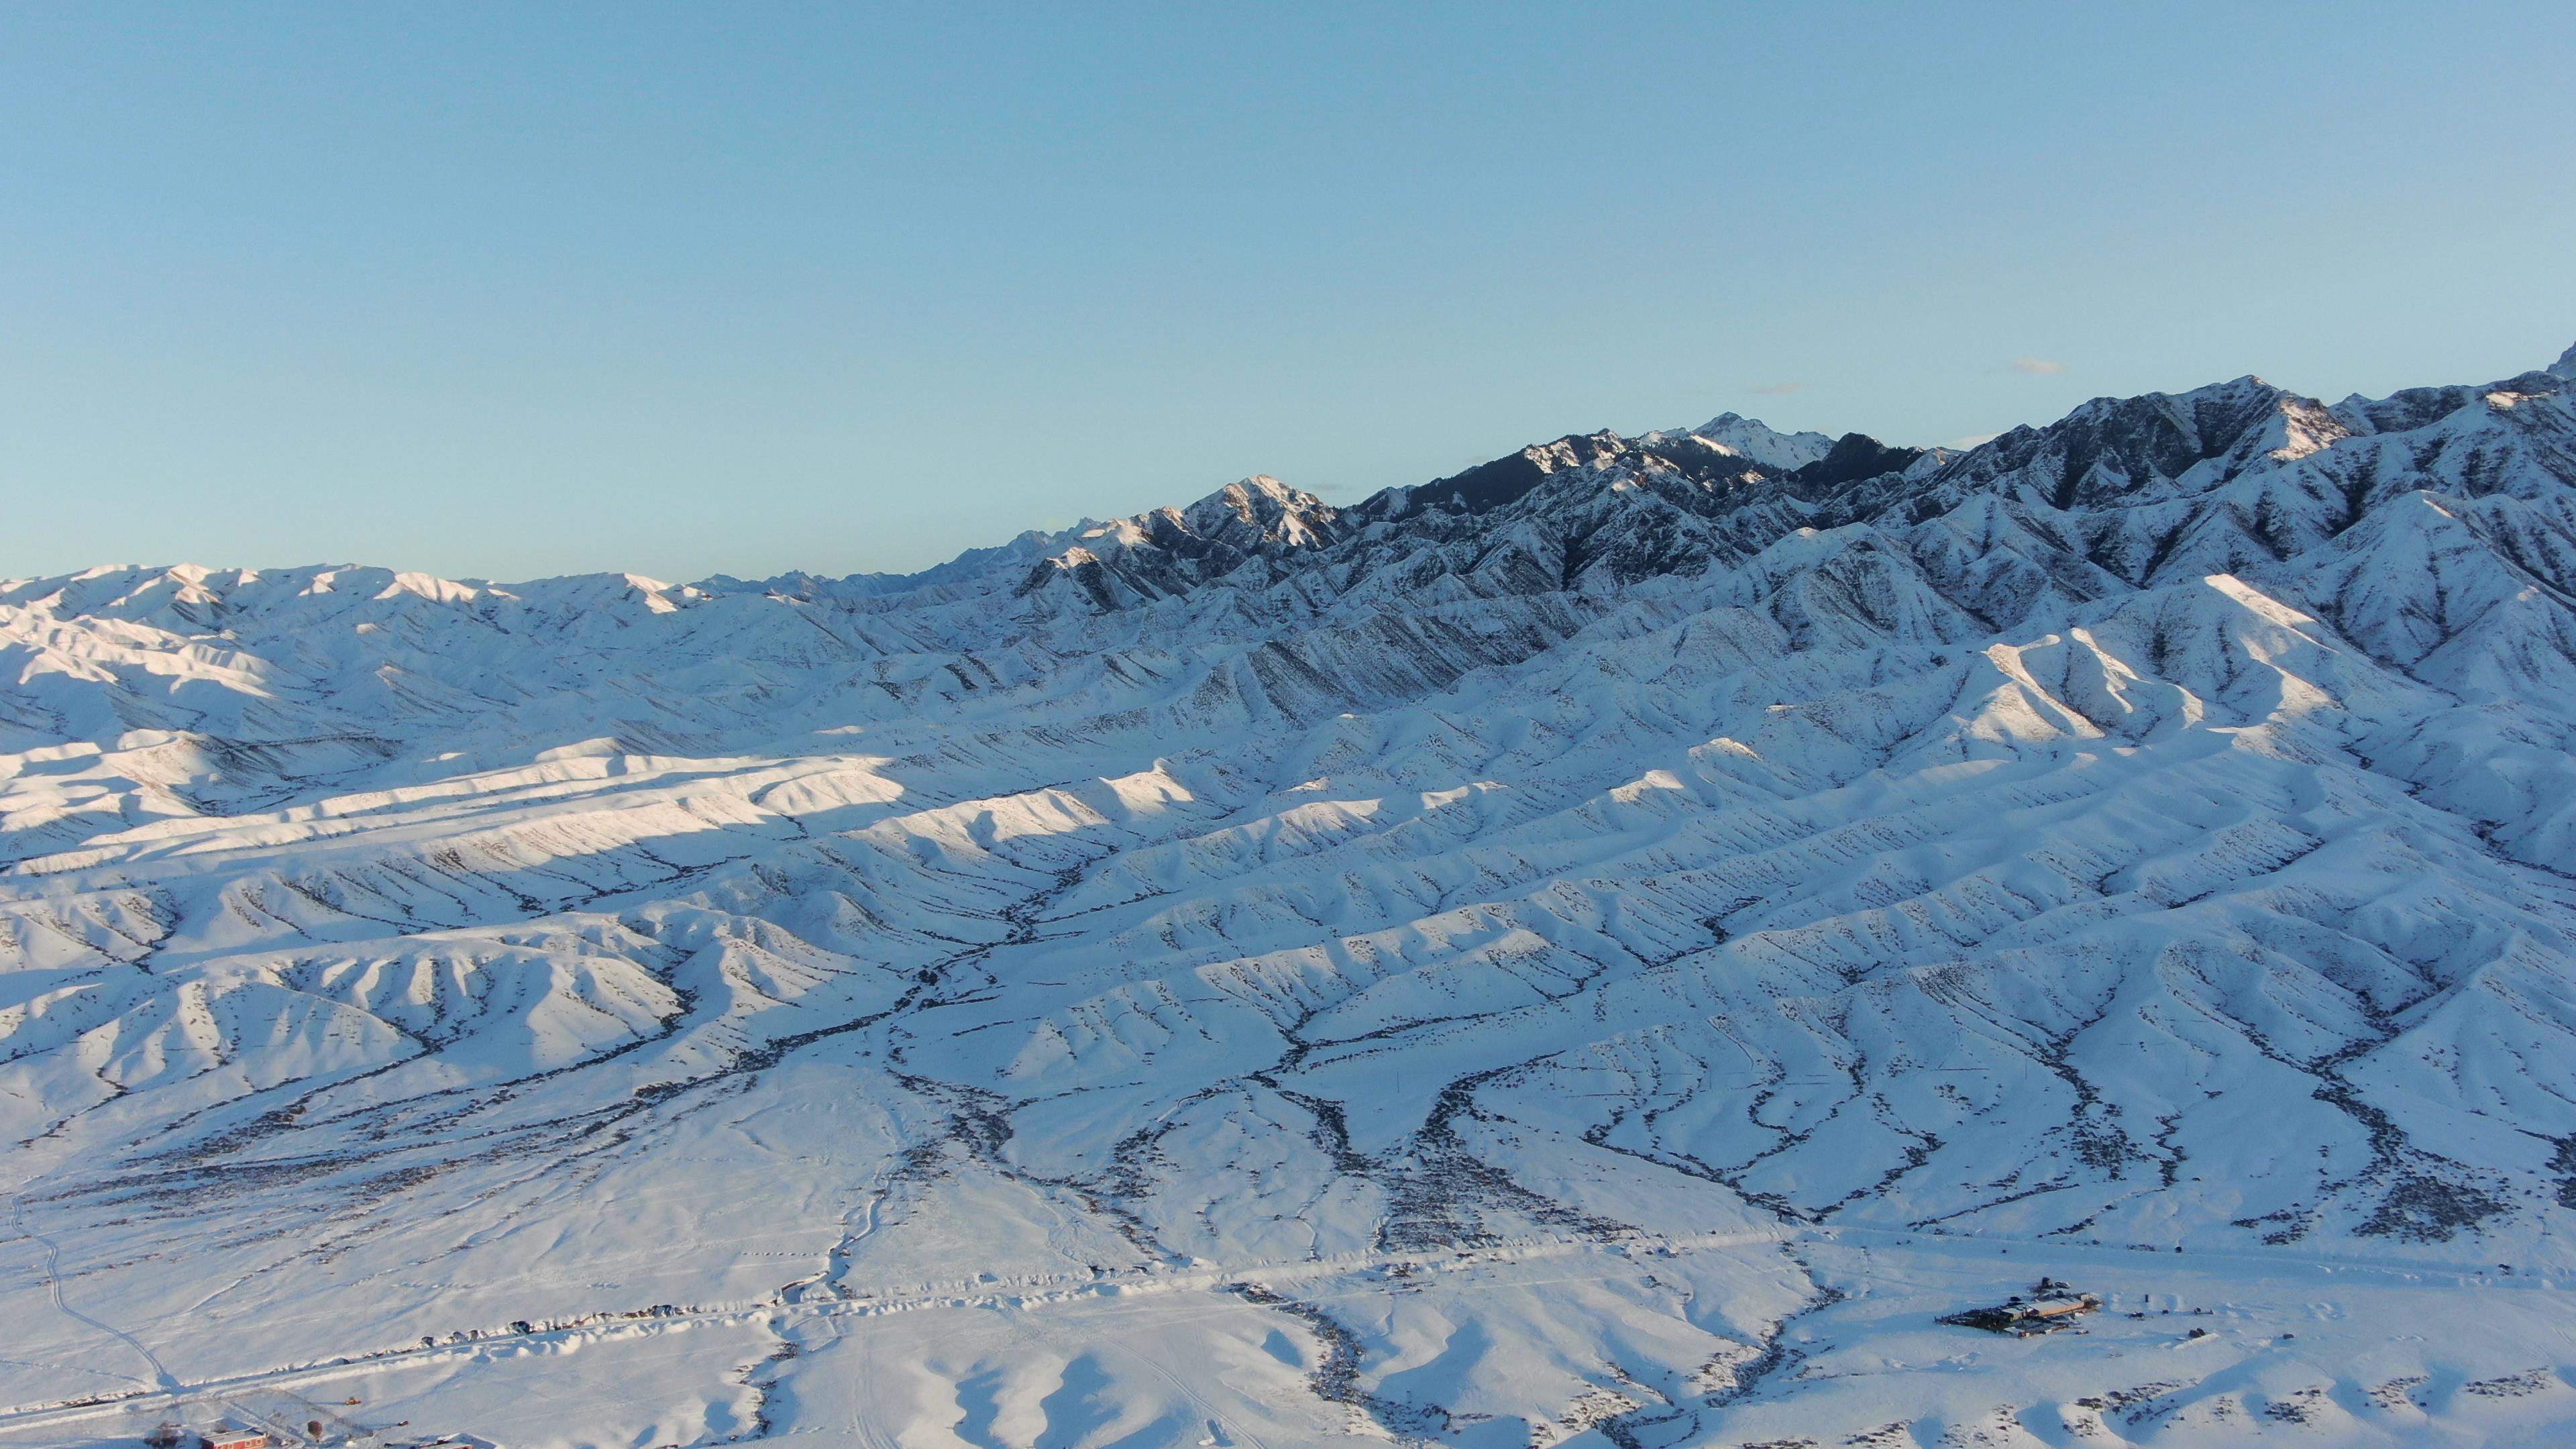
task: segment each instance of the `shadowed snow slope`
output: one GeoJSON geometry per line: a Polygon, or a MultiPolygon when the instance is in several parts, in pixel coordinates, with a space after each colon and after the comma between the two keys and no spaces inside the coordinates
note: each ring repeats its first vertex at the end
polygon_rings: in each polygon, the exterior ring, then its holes
{"type": "Polygon", "coordinates": [[[2575,1430],[2576,922],[2576,362],[2498,382],[2323,404],[2254,379],[2085,407],[1962,453],[1777,432],[1730,414],[1692,431],[1570,437],[1344,508],[1259,476],[1188,506],[1021,538],[909,578],[466,583],[366,568],[114,569],[0,584],[0,1183],[12,1196],[0,1272],[0,1443],[96,1443],[168,1413],[166,1394],[294,1394],[515,1444],[706,1443],[798,1433],[869,1444],[1305,1444],[1352,1435],[1459,1444],[2547,1443],[2575,1430]],[[2085,1337],[1990,1339],[1932,1321],[2051,1272],[2110,1300],[2085,1337]]]}

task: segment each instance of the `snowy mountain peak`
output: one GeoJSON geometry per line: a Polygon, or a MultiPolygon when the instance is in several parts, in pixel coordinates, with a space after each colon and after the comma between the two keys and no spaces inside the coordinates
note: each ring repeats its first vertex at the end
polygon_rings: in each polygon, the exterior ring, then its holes
{"type": "Polygon", "coordinates": [[[1079,529],[1072,546],[1039,562],[1019,583],[1015,595],[1053,601],[1056,587],[1069,587],[1093,609],[1109,612],[1180,594],[1229,574],[1254,559],[1270,559],[1324,545],[1340,535],[1342,514],[1317,496],[1255,474],[1181,508],[1168,507],[1079,529]]]}
{"type": "Polygon", "coordinates": [[[1761,422],[1729,411],[1687,431],[1688,435],[1745,457],[1762,466],[1792,471],[1823,460],[1836,440],[1816,432],[1780,433],[1761,422]]]}
{"type": "Polygon", "coordinates": [[[2576,381],[2576,345],[2572,345],[2560,355],[2556,362],[2546,369],[2548,373],[2563,380],[2576,381]]]}
{"type": "Polygon", "coordinates": [[[1254,542],[1298,547],[1313,546],[1330,526],[1337,512],[1316,495],[1288,486],[1267,475],[1252,475],[1201,499],[1179,512],[1182,526],[1194,534],[1212,536],[1230,530],[1235,523],[1251,530],[1254,542]]]}

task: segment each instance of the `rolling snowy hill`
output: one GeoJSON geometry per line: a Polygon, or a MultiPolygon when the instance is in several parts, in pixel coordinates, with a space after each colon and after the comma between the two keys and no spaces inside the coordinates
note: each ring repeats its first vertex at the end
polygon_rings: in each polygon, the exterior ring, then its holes
{"type": "Polygon", "coordinates": [[[0,584],[0,1187],[12,1196],[0,1267],[0,1444],[96,1443],[226,1404],[326,1402],[400,1440],[471,1430],[510,1444],[1308,1444],[1348,1436],[1482,1446],[2565,1443],[2576,1424],[2576,348],[2545,372],[2326,405],[2254,378],[2087,406],[1958,453],[1778,432],[1730,414],[1696,430],[1566,438],[1345,508],[1258,476],[1187,506],[1018,539],[912,577],[457,582],[372,568],[118,568],[0,584]],[[2014,1340],[1934,1323],[2051,1273],[2107,1299],[2085,1334],[2014,1340]]]}

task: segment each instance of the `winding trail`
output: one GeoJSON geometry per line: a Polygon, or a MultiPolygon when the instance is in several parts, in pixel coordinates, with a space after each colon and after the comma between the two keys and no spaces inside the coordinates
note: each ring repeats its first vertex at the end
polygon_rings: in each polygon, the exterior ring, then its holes
{"type": "Polygon", "coordinates": [[[13,1195],[11,1199],[14,1223],[21,1234],[40,1245],[44,1252],[48,1288],[55,1307],[64,1314],[125,1344],[149,1365],[154,1377],[136,1381],[173,1393],[179,1392],[183,1387],[149,1348],[133,1335],[80,1311],[69,1304],[63,1289],[59,1268],[59,1247],[51,1239],[33,1229],[27,1222],[22,1198],[13,1195]]]}

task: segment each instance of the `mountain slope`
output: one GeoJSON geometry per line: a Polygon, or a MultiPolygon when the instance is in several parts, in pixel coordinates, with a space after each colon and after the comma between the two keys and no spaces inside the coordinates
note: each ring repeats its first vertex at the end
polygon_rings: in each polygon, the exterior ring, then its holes
{"type": "MultiPolygon", "coordinates": [[[[1569,437],[1344,508],[1258,476],[1185,507],[1020,539],[908,578],[463,583],[371,569],[107,569],[0,589],[0,1137],[19,1239],[0,1400],[29,1406],[226,1380],[398,1406],[417,1425],[537,1442],[706,1442],[798,1431],[883,1442],[1310,1442],[1346,1433],[1460,1443],[2224,1441],[2321,1423],[2349,1442],[2539,1442],[2576,1412],[2552,1359],[2576,1184],[2576,349],[2546,372],[2328,406],[2255,379],[2087,406],[1960,453],[1773,431],[1730,414],[1689,432],[1569,437]],[[2049,1270],[2114,1297],[2091,1337],[2003,1351],[1930,1318],[2049,1270]],[[2203,1308],[2224,1331],[2185,1340],[2168,1313],[2203,1308]]],[[[20,1442],[82,1442],[161,1402],[120,1396],[105,1416],[0,1419],[20,1442]]]]}

